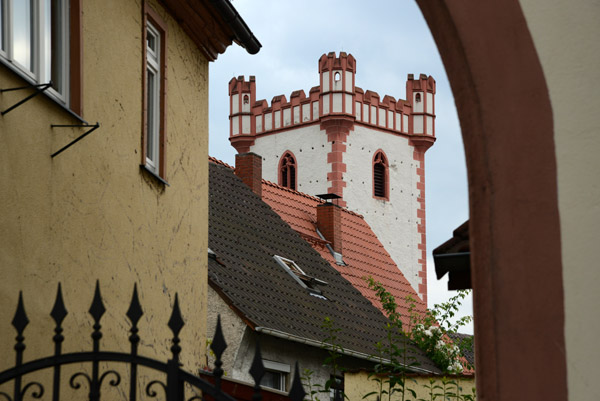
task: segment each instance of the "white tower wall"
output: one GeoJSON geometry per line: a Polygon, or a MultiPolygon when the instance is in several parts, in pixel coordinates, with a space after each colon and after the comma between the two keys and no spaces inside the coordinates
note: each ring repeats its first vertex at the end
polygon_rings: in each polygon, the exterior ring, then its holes
{"type": "Polygon", "coordinates": [[[327,135],[316,124],[280,132],[276,134],[257,137],[251,151],[263,157],[263,178],[274,183],[278,183],[278,169],[280,160],[285,151],[291,151],[296,158],[297,172],[297,190],[310,195],[322,194],[327,193],[328,184],[327,177],[328,168],[327,155],[330,151],[332,145],[327,142],[327,135]]]}
{"type": "Polygon", "coordinates": [[[418,246],[420,239],[417,226],[417,210],[419,206],[417,201],[416,184],[417,179],[415,162],[413,160],[414,147],[409,144],[408,138],[399,136],[355,124],[354,130],[348,137],[347,150],[344,156],[347,168],[345,176],[346,187],[343,195],[349,209],[363,215],[387,251],[413,287],[418,291],[420,265],[416,264],[421,255],[418,246]],[[388,159],[389,171],[389,201],[373,198],[373,156],[378,150],[382,150],[388,159]]]}

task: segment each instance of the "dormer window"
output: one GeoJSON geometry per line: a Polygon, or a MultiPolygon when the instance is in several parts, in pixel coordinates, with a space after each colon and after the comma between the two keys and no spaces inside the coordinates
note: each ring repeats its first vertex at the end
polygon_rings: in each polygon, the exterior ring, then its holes
{"type": "Polygon", "coordinates": [[[288,151],[282,157],[280,161],[279,170],[279,183],[281,186],[296,190],[296,177],[297,165],[294,157],[292,153],[288,151]]]}
{"type": "Polygon", "coordinates": [[[387,159],[383,151],[378,151],[375,155],[373,161],[373,196],[376,198],[381,198],[388,199],[388,164],[387,159]]]}
{"type": "Polygon", "coordinates": [[[300,286],[307,289],[311,295],[321,299],[328,300],[322,293],[319,287],[328,285],[326,282],[308,275],[292,260],[277,255],[273,255],[274,259],[281,265],[300,286]]]}

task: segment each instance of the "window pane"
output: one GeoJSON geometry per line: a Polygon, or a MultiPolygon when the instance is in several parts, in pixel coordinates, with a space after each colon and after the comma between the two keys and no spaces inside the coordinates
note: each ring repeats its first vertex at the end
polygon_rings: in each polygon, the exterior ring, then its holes
{"type": "Polygon", "coordinates": [[[147,71],[147,131],[146,152],[146,156],[148,160],[154,161],[154,140],[155,132],[154,115],[156,111],[155,109],[156,107],[154,100],[155,83],[156,77],[154,73],[149,69],[147,71]]]}
{"type": "Polygon", "coordinates": [[[283,391],[285,391],[285,386],[284,382],[285,376],[283,373],[271,371],[266,370],[260,384],[263,386],[283,391]]]}
{"type": "Polygon", "coordinates": [[[149,31],[147,33],[147,47],[154,52],[156,52],[156,39],[154,35],[149,31]]]}
{"type": "Polygon", "coordinates": [[[31,42],[33,37],[32,30],[32,0],[21,0],[12,2],[13,18],[13,42],[14,46],[13,51],[13,58],[30,71],[32,70],[32,49],[33,47],[31,42]]]}

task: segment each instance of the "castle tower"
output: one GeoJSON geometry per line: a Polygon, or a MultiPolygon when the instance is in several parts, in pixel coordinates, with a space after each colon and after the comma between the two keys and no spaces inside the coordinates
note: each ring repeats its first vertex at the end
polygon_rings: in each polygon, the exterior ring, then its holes
{"type": "Polygon", "coordinates": [[[421,74],[417,80],[411,73],[406,82],[406,101],[385,95],[382,100],[377,93],[356,86],[356,61],[353,56],[342,52],[337,57],[334,52],[321,56],[318,63],[319,85],[310,89],[308,97],[303,90],[292,92],[289,103],[283,95],[275,96],[270,105],[265,100],[255,101],[255,77],[246,82],[243,76],[230,80],[230,141],[239,153],[252,152],[263,156],[263,178],[311,195],[329,193],[341,196],[337,204],[363,215],[387,251],[422,299],[427,301],[425,191],[425,152],[435,142],[435,81],[432,77],[421,74]]]}

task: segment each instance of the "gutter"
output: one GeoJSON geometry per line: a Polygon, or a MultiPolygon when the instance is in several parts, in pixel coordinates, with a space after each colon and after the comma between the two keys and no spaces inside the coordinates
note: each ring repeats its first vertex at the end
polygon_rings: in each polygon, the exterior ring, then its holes
{"type": "MultiPolygon", "coordinates": [[[[320,348],[323,348],[324,343],[322,342],[293,335],[277,330],[260,326],[255,328],[255,332],[262,333],[290,341],[320,348]]],[[[342,349],[341,354],[369,361],[383,363],[389,363],[390,361],[386,359],[378,358],[368,354],[343,348],[342,349]]],[[[438,373],[422,368],[412,366],[407,368],[415,372],[424,373],[431,375],[439,375],[438,373]]]]}
{"type": "Polygon", "coordinates": [[[249,54],[256,54],[262,46],[258,40],[251,31],[240,15],[230,2],[229,0],[210,0],[212,4],[219,12],[225,21],[232,29],[241,46],[245,48],[249,54]]]}

